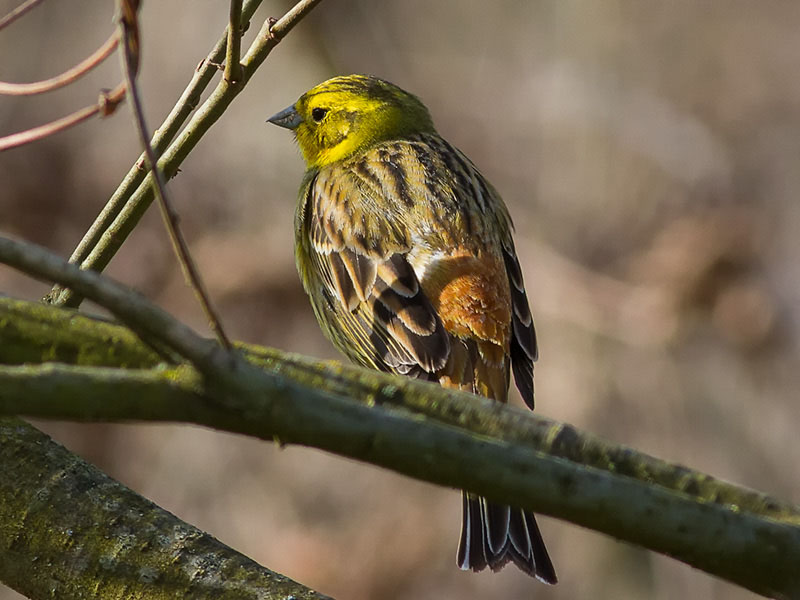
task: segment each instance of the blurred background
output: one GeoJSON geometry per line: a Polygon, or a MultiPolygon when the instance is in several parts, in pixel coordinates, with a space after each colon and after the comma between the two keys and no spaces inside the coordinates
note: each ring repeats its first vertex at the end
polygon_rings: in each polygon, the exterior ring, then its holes
{"type": "MultiPolygon", "coordinates": [[[[237,339],[324,358],[339,358],[317,327],[294,270],[292,217],[303,166],[290,134],[263,121],[309,88],[332,75],[358,72],[379,75],[421,96],[442,134],[471,157],[503,195],[516,222],[516,238],[539,335],[541,358],[536,367],[537,411],[650,453],[791,500],[800,498],[798,426],[800,422],[800,234],[800,4],[791,0],[682,0],[658,4],[631,0],[441,1],[326,0],[279,45],[231,108],[192,153],[170,185],[186,234],[230,334],[237,339]]],[[[38,424],[52,436],[140,493],[274,570],[340,599],[511,598],[572,599],[747,599],[755,596],[672,560],[547,517],[539,521],[562,583],[550,589],[509,568],[498,574],[461,573],[454,564],[461,506],[460,494],[312,450],[288,448],[189,426],[38,424]]],[[[0,230],[68,255],[139,153],[127,106],[116,115],[0,156],[0,230]]],[[[142,89],[151,130],[159,124],[227,23],[227,2],[197,0],[144,3],[142,89]]],[[[112,3],[86,0],[80,3],[46,3],[0,34],[0,80],[31,81],[55,75],[94,50],[112,31],[112,3]]],[[[106,271],[204,332],[203,319],[181,277],[156,210],[152,209],[106,271]]],[[[117,84],[119,72],[115,58],[90,77],[60,92],[33,98],[0,98],[0,135],[35,126],[95,101],[99,89],[117,84]]],[[[49,288],[0,266],[0,293],[36,300],[49,288]]],[[[272,0],[258,11],[248,41],[266,17],[281,15],[292,3],[272,0]]],[[[0,0],[0,13],[7,13],[19,0],[0,0]]],[[[20,597],[0,586],[0,600],[20,597]]]]}

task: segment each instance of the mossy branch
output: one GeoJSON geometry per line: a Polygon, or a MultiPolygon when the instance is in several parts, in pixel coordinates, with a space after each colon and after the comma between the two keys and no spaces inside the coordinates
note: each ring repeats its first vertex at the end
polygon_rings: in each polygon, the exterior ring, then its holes
{"type": "Polygon", "coordinates": [[[188,365],[166,365],[123,327],[58,309],[0,298],[0,363],[18,365],[20,357],[37,364],[36,357],[62,363],[0,367],[0,412],[82,420],[143,420],[191,422],[289,444],[302,444],[383,466],[419,479],[468,490],[576,523],[671,556],[762,594],[777,598],[800,598],[800,508],[677,465],[673,465],[529,413],[426,384],[333,363],[315,361],[264,348],[240,347],[249,365],[264,376],[251,379],[250,372],[239,372],[249,383],[231,388],[229,379],[212,380],[188,365]],[[116,359],[136,369],[113,369],[116,359]],[[105,353],[103,340],[113,340],[105,353]]]}
{"type": "Polygon", "coordinates": [[[0,580],[32,599],[56,598],[68,600],[123,598],[131,600],[201,599],[244,600],[322,600],[327,597],[263,567],[138,495],[71,453],[34,428],[15,418],[0,418],[0,580]]]}

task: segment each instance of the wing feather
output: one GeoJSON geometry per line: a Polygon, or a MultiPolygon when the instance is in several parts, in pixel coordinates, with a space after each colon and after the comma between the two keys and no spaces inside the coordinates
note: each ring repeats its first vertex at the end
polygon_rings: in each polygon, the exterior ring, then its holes
{"type": "Polygon", "coordinates": [[[440,370],[446,364],[450,351],[450,338],[434,308],[422,290],[415,272],[406,257],[409,248],[402,236],[392,234],[398,229],[382,217],[368,212],[369,200],[353,198],[364,191],[364,186],[351,180],[347,191],[348,173],[320,175],[310,182],[301,225],[307,234],[300,237],[304,255],[298,255],[298,262],[310,261],[314,268],[301,270],[319,320],[334,343],[348,356],[362,364],[383,370],[420,376],[440,370]],[[332,303],[323,304],[315,300],[320,295],[314,286],[323,286],[326,296],[333,299],[332,303]]]}
{"type": "Polygon", "coordinates": [[[533,364],[538,357],[538,349],[533,322],[525,289],[520,266],[511,240],[503,246],[503,257],[511,292],[512,308],[512,333],[510,345],[510,353],[515,382],[526,405],[533,410],[534,406],[533,364]]]}
{"type": "Polygon", "coordinates": [[[339,258],[345,267],[359,300],[363,302],[367,301],[371,296],[375,282],[377,273],[377,266],[375,260],[367,256],[358,253],[348,248],[345,248],[337,253],[339,258]]]}
{"type": "Polygon", "coordinates": [[[353,311],[357,306],[359,301],[359,296],[356,291],[353,281],[342,259],[338,253],[333,252],[328,254],[328,260],[332,277],[332,282],[339,300],[344,307],[349,311],[353,311]]]}

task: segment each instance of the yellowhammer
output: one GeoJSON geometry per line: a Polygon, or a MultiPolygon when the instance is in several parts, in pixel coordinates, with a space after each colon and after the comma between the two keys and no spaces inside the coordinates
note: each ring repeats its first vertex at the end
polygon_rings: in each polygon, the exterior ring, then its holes
{"type": "MultiPolygon", "coordinates": [[[[361,75],[335,77],[304,93],[295,104],[268,119],[272,123],[293,130],[307,166],[297,206],[295,224],[297,268],[324,334],[351,360],[366,367],[422,379],[506,402],[511,368],[524,401],[533,409],[533,362],[537,357],[537,344],[522,275],[513,244],[511,220],[500,196],[466,156],[437,134],[428,111],[418,98],[383,80],[361,75]]],[[[457,560],[461,569],[499,569],[511,560],[523,571],[547,583],[556,583],[556,576],[532,513],[490,502],[483,498],[464,492],[462,528],[457,560]]]]}

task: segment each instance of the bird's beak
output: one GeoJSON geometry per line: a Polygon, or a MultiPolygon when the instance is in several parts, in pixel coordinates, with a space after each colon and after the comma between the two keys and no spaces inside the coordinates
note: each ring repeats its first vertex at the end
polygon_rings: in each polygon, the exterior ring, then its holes
{"type": "Polygon", "coordinates": [[[292,105],[270,117],[267,121],[281,127],[293,130],[297,128],[302,121],[302,118],[292,105]]]}

